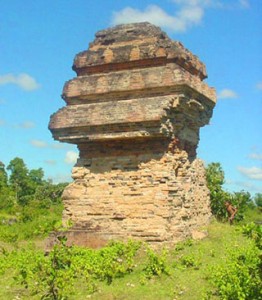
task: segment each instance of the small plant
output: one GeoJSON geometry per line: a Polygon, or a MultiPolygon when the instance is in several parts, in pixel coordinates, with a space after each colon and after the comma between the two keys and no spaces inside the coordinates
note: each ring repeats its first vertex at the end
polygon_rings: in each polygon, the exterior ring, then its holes
{"type": "Polygon", "coordinates": [[[56,300],[65,299],[67,298],[64,294],[65,287],[68,291],[72,285],[72,280],[73,274],[67,270],[69,270],[71,265],[71,254],[70,248],[66,246],[66,237],[62,236],[57,238],[60,243],[55,245],[53,250],[50,254],[50,259],[49,261],[50,263],[45,270],[42,266],[39,266],[39,271],[43,271],[42,278],[46,286],[46,290],[43,295],[41,299],[52,299],[56,300]]]}
{"type": "Polygon", "coordinates": [[[147,252],[147,261],[146,265],[143,270],[145,275],[147,279],[151,279],[154,276],[159,276],[162,274],[170,275],[170,272],[166,261],[167,251],[164,249],[161,254],[158,254],[148,247],[147,252]]]}
{"type": "Polygon", "coordinates": [[[181,263],[184,267],[189,268],[199,269],[200,263],[200,261],[193,255],[184,255],[186,256],[182,256],[181,261],[181,263]]]}
{"type": "Polygon", "coordinates": [[[175,247],[175,251],[181,251],[188,247],[191,247],[193,245],[194,241],[192,239],[188,239],[182,242],[177,243],[175,247]]]}

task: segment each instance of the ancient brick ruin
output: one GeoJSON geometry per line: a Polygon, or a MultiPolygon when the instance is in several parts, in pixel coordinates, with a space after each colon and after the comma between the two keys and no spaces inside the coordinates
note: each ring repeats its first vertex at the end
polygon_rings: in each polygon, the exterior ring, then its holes
{"type": "Polygon", "coordinates": [[[135,238],[152,243],[173,243],[190,236],[210,220],[209,192],[206,185],[203,163],[195,157],[199,139],[199,128],[209,123],[216,100],[215,90],[202,81],[207,77],[204,64],[180,43],[172,40],[159,28],[148,23],[135,24],[121,25],[98,32],[94,41],[89,45],[89,49],[76,55],[73,67],[77,77],[67,82],[64,87],[62,96],[67,105],[51,116],[49,127],[55,139],[61,142],[76,144],[80,152],[80,157],[72,172],[74,182],[67,187],[63,195],[64,206],[63,222],[70,220],[74,223],[73,232],[83,232],[86,240],[102,244],[110,239],[120,239],[135,238]]]}

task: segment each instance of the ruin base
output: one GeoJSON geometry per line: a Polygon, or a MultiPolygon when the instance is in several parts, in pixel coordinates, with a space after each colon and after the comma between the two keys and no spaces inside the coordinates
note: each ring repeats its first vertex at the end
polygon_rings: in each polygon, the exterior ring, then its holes
{"type": "MultiPolygon", "coordinates": [[[[157,243],[166,244],[174,243],[191,237],[194,231],[208,224],[211,216],[209,197],[209,192],[206,185],[204,164],[198,159],[190,160],[186,151],[176,151],[173,153],[169,152],[162,155],[156,153],[148,155],[145,154],[115,157],[108,156],[89,159],[83,157],[73,171],[74,182],[67,187],[63,194],[63,200],[65,207],[63,217],[64,224],[68,224],[69,219],[73,224],[73,231],[78,233],[82,231],[82,241],[84,235],[85,245],[89,246],[105,244],[109,240],[116,240],[138,239],[153,244],[157,243]]],[[[74,239],[73,234],[70,238],[74,239]]]]}

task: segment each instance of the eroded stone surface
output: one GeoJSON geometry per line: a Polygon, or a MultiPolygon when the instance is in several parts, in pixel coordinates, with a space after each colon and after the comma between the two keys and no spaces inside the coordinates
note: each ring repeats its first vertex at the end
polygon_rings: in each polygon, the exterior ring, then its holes
{"type": "Polygon", "coordinates": [[[65,207],[62,221],[72,220],[76,232],[85,232],[90,241],[99,240],[136,238],[152,243],[173,243],[195,234],[198,228],[208,223],[210,218],[209,192],[206,186],[204,167],[201,161],[196,158],[196,151],[199,140],[199,128],[209,123],[216,100],[215,91],[204,83],[203,79],[207,77],[204,64],[178,42],[173,41],[157,27],[147,23],[139,23],[118,26],[97,32],[94,42],[90,43],[89,49],[75,56],[73,69],[77,72],[77,77],[67,82],[63,90],[63,97],[67,105],[51,116],[49,127],[55,140],[77,144],[80,152],[80,157],[72,172],[74,182],[67,187],[63,195],[65,207]]]}

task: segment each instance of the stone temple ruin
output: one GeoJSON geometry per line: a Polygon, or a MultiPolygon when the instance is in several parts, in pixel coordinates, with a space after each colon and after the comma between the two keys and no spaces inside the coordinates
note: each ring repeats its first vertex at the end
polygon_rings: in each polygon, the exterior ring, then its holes
{"type": "Polygon", "coordinates": [[[67,105],[51,116],[49,127],[55,140],[77,145],[80,153],[78,161],[72,172],[73,181],[63,193],[64,209],[63,218],[64,224],[70,219],[74,224],[72,229],[73,235],[81,232],[88,244],[102,245],[110,239],[120,239],[134,238],[154,244],[159,243],[170,244],[192,236],[202,226],[208,224],[211,216],[209,201],[209,193],[206,183],[203,163],[195,157],[199,139],[199,128],[209,123],[216,100],[215,91],[202,81],[207,77],[204,64],[179,42],[173,41],[159,28],[148,23],[138,23],[118,26],[97,32],[95,40],[89,45],[89,49],[76,55],[73,67],[77,77],[65,83],[62,96],[67,105]]]}

